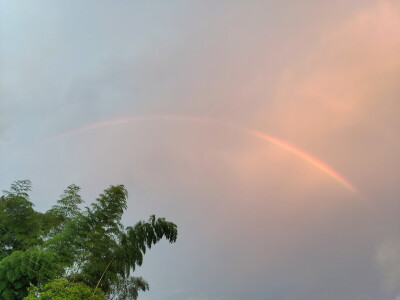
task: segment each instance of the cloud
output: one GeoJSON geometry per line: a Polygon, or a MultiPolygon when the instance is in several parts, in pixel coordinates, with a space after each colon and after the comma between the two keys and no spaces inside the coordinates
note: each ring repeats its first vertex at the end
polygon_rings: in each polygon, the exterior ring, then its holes
{"type": "Polygon", "coordinates": [[[4,119],[1,114],[0,116],[0,141],[1,141],[5,133],[6,127],[4,119]]]}
{"type": "MultiPolygon", "coordinates": [[[[376,261],[382,275],[382,283],[384,288],[389,291],[395,291],[400,292],[400,240],[393,240],[389,241],[385,241],[378,249],[376,255],[376,261]]],[[[400,299],[400,294],[396,299],[396,300],[400,299]]]]}
{"type": "MultiPolygon", "coordinates": [[[[36,135],[42,136],[94,122],[132,115],[155,114],[187,114],[212,118],[264,131],[293,144],[328,164],[376,201],[373,212],[361,201],[319,170],[278,147],[223,127],[175,122],[136,123],[105,128],[69,137],[28,153],[17,166],[10,163],[3,176],[8,182],[13,170],[34,181],[38,200],[47,208],[67,184],[75,182],[94,195],[110,184],[124,183],[132,194],[125,222],[130,223],[154,213],[174,221],[179,225],[180,235],[177,245],[155,247],[146,257],[144,277],[159,285],[149,292],[149,299],[161,299],[151,292],[158,290],[169,291],[178,285],[197,292],[181,292],[181,299],[207,300],[207,295],[259,299],[323,299],[377,299],[380,291],[375,269],[371,272],[371,247],[383,231],[393,230],[398,219],[398,152],[400,57],[400,9],[394,1],[382,1],[366,9],[366,0],[343,2],[346,17],[332,13],[332,6],[341,6],[340,1],[303,1],[280,6],[279,1],[241,2],[232,6],[230,1],[197,5],[186,4],[177,10],[171,4],[146,10],[113,8],[98,11],[99,5],[90,6],[91,15],[65,3],[69,9],[56,10],[62,18],[47,14],[33,19],[41,20],[53,16],[37,28],[22,18],[15,28],[34,28],[24,34],[36,42],[28,43],[22,34],[20,52],[19,64],[8,68],[16,74],[7,88],[19,97],[8,99],[6,120],[15,128],[12,136],[19,139],[36,135]]],[[[382,281],[393,282],[392,254],[397,248],[390,244],[381,248],[377,260],[382,266],[382,281]]]]}
{"type": "Polygon", "coordinates": [[[362,122],[374,108],[375,102],[384,107],[388,104],[392,105],[396,103],[384,103],[395,100],[381,98],[382,89],[389,87],[384,84],[394,85],[393,77],[400,66],[400,13],[397,5],[385,1],[375,7],[356,14],[351,18],[340,23],[322,29],[320,43],[306,57],[303,61],[288,69],[284,72],[275,94],[275,108],[272,113],[275,117],[275,121],[281,128],[282,133],[294,136],[299,134],[302,138],[306,129],[309,136],[318,137],[330,131],[339,131],[354,126],[355,121],[362,122]]]}
{"type": "Polygon", "coordinates": [[[199,295],[201,296],[191,296],[187,299],[190,300],[223,300],[223,298],[215,297],[211,297],[203,295],[199,295]]]}
{"type": "MultiPolygon", "coordinates": [[[[398,133],[400,104],[398,97],[400,90],[398,83],[400,79],[400,4],[389,1],[381,1],[375,5],[356,13],[352,17],[321,27],[319,40],[302,59],[285,69],[279,79],[271,101],[255,113],[254,125],[263,128],[268,132],[284,139],[313,154],[329,164],[351,181],[355,178],[365,182],[375,181],[377,172],[386,178],[387,170],[393,170],[393,160],[398,157],[395,150],[400,144],[400,138],[398,133]]],[[[312,180],[317,183],[321,179],[313,176],[312,180]]],[[[385,185],[394,184],[394,181],[385,181],[385,185]]],[[[367,185],[361,188],[368,189],[367,185]]]]}

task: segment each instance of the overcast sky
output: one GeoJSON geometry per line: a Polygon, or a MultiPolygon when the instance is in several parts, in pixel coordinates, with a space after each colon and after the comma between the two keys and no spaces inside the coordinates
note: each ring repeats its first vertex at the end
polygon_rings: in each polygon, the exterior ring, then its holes
{"type": "Polygon", "coordinates": [[[72,183],[79,185],[86,203],[93,201],[100,192],[112,184],[124,184],[130,193],[124,224],[132,224],[153,214],[167,218],[178,225],[179,236],[176,244],[158,243],[145,257],[143,266],[136,272],[150,282],[150,291],[140,295],[142,300],[311,300],[400,300],[400,3],[396,0],[367,0],[321,1],[316,0],[208,1],[0,1],[0,190],[8,189],[13,180],[29,178],[33,183],[32,200],[38,210],[44,211],[53,205],[65,187],[72,183]],[[256,138],[254,131],[261,132],[271,139],[256,138]]]}

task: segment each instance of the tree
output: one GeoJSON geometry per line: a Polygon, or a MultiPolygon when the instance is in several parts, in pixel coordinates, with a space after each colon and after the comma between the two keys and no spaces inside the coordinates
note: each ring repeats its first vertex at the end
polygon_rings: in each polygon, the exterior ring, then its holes
{"type": "Polygon", "coordinates": [[[95,300],[104,300],[105,298],[104,293],[97,289],[94,295],[91,288],[83,283],[79,282],[76,283],[68,281],[66,278],[61,278],[48,282],[41,291],[36,287],[30,287],[28,296],[23,299],[26,300],[32,300],[36,299],[47,300],[88,300],[86,299],[95,300]]]}
{"type": "Polygon", "coordinates": [[[144,291],[149,290],[149,284],[141,277],[129,277],[125,278],[120,278],[118,284],[112,287],[112,292],[109,294],[111,295],[110,300],[117,299],[123,300],[132,299],[137,299],[139,290],[140,291],[144,291]]]}
{"type": "Polygon", "coordinates": [[[43,229],[45,233],[51,236],[59,232],[64,228],[64,224],[68,221],[79,216],[80,212],[79,205],[84,202],[79,194],[80,189],[81,188],[73,184],[67,187],[67,188],[61,196],[61,199],[56,202],[59,203],[55,205],[43,215],[43,229]]]}
{"type": "Polygon", "coordinates": [[[30,295],[47,295],[50,282],[57,286],[63,284],[72,288],[71,283],[79,283],[88,287],[94,291],[101,290],[107,299],[136,299],[139,291],[147,291],[150,285],[142,278],[130,276],[136,267],[141,265],[145,252],[164,237],[172,244],[177,239],[177,225],[162,218],[150,217],[148,221],[139,221],[136,225],[124,227],[121,222],[122,215],[127,206],[128,193],[123,185],[111,186],[107,189],[88,207],[83,210],[79,206],[83,201],[79,194],[80,188],[75,185],[68,186],[61,197],[53,207],[44,213],[34,212],[33,205],[29,200],[28,193],[31,186],[29,181],[16,181],[0,200],[0,250],[2,254],[0,262],[0,299],[21,299],[28,294],[28,288],[32,286],[30,295]]]}
{"type": "Polygon", "coordinates": [[[16,182],[11,185],[10,191],[2,191],[5,195],[0,198],[0,250],[1,248],[0,259],[1,259],[16,250],[21,250],[28,246],[32,246],[41,242],[40,233],[40,225],[39,214],[33,209],[33,205],[29,200],[28,192],[31,190],[31,182],[28,180],[22,180],[16,182]]]}

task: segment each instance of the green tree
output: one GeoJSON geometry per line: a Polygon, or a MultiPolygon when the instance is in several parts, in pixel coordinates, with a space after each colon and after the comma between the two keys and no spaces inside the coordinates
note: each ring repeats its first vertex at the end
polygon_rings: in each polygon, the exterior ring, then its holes
{"type": "Polygon", "coordinates": [[[136,299],[138,298],[138,291],[144,291],[149,290],[149,284],[141,277],[135,277],[131,277],[119,278],[118,284],[113,286],[109,298],[110,300],[117,299],[121,300],[136,299]]]}
{"type": "Polygon", "coordinates": [[[130,276],[137,266],[141,266],[145,252],[164,237],[172,244],[177,238],[177,225],[162,218],[150,217],[148,221],[141,221],[133,226],[124,227],[120,221],[127,206],[128,192],[123,185],[111,186],[107,189],[88,207],[81,211],[80,205],[83,201],[79,194],[79,187],[71,185],[66,189],[57,204],[43,214],[35,212],[28,196],[30,181],[18,181],[12,185],[10,192],[6,192],[0,203],[0,216],[5,216],[8,221],[0,224],[4,230],[0,238],[3,256],[0,262],[0,299],[21,299],[28,294],[28,286],[35,286],[39,292],[44,290],[45,284],[58,278],[65,277],[66,282],[82,283],[96,291],[100,289],[108,299],[136,299],[139,291],[146,291],[149,287],[148,283],[140,277],[130,276]],[[29,216],[28,220],[18,219],[26,225],[10,221],[14,215],[29,216]],[[31,223],[33,232],[22,228],[31,223]],[[23,268],[18,262],[23,261],[23,268]]]}
{"type": "Polygon", "coordinates": [[[40,249],[35,246],[24,251],[16,250],[0,261],[0,299],[22,299],[27,293],[27,288],[30,286],[41,286],[51,279],[63,274],[63,270],[60,268],[54,268],[54,266],[58,264],[58,256],[53,252],[47,249],[40,249]]]}
{"type": "Polygon", "coordinates": [[[41,243],[39,214],[33,209],[33,205],[29,200],[28,192],[31,190],[31,182],[28,180],[22,180],[16,182],[11,185],[10,191],[2,191],[5,195],[0,198],[0,259],[1,259],[17,250],[22,250],[30,246],[41,243]]]}
{"type": "Polygon", "coordinates": [[[81,188],[73,184],[67,187],[67,188],[61,196],[61,199],[56,202],[59,203],[55,205],[45,213],[42,217],[42,228],[45,234],[52,236],[56,233],[61,232],[64,228],[64,224],[68,221],[79,216],[81,212],[79,205],[84,202],[79,194],[80,189],[81,188]]]}
{"type": "Polygon", "coordinates": [[[47,300],[72,300],[70,299],[79,300],[104,300],[105,298],[104,294],[101,290],[97,290],[93,295],[93,290],[88,286],[83,283],[79,282],[71,282],[64,278],[60,278],[49,282],[45,284],[44,288],[41,291],[38,287],[33,287],[29,288],[29,292],[28,296],[23,299],[26,300],[32,300],[36,299],[47,300]]]}

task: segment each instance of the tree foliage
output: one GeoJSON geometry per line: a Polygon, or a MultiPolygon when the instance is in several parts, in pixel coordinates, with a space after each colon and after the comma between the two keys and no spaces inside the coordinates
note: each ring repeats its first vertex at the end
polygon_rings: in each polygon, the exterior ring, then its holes
{"type": "Polygon", "coordinates": [[[60,278],[49,282],[45,284],[43,290],[36,287],[30,287],[28,296],[23,299],[28,300],[32,300],[36,299],[47,300],[72,300],[70,299],[79,300],[104,300],[105,298],[104,294],[101,290],[97,290],[94,294],[91,288],[85,284],[80,282],[73,282],[69,281],[65,278],[60,278]]]}
{"type": "Polygon", "coordinates": [[[77,298],[62,298],[68,294],[58,294],[56,287],[64,286],[66,290],[79,291],[83,293],[85,289],[98,290],[105,295],[105,299],[137,299],[139,291],[149,290],[149,285],[143,278],[131,276],[136,267],[141,265],[145,251],[164,238],[173,244],[177,238],[177,225],[162,218],[150,217],[148,221],[140,221],[133,226],[124,227],[120,220],[127,207],[128,192],[123,185],[110,186],[89,206],[82,210],[80,206],[83,202],[79,194],[80,188],[75,185],[68,186],[61,197],[53,207],[44,213],[35,212],[33,205],[29,200],[30,180],[13,182],[9,191],[4,191],[4,195],[0,198],[0,298],[8,300],[21,299],[28,295],[28,288],[30,288],[28,299],[35,297],[39,299],[81,299],[77,298]]]}
{"type": "Polygon", "coordinates": [[[11,185],[10,191],[2,191],[5,195],[0,198],[0,250],[1,248],[0,259],[1,259],[16,250],[22,250],[28,246],[32,246],[41,242],[40,231],[40,223],[39,214],[33,209],[33,205],[29,200],[28,192],[31,190],[31,183],[28,179],[16,182],[11,185]]]}

